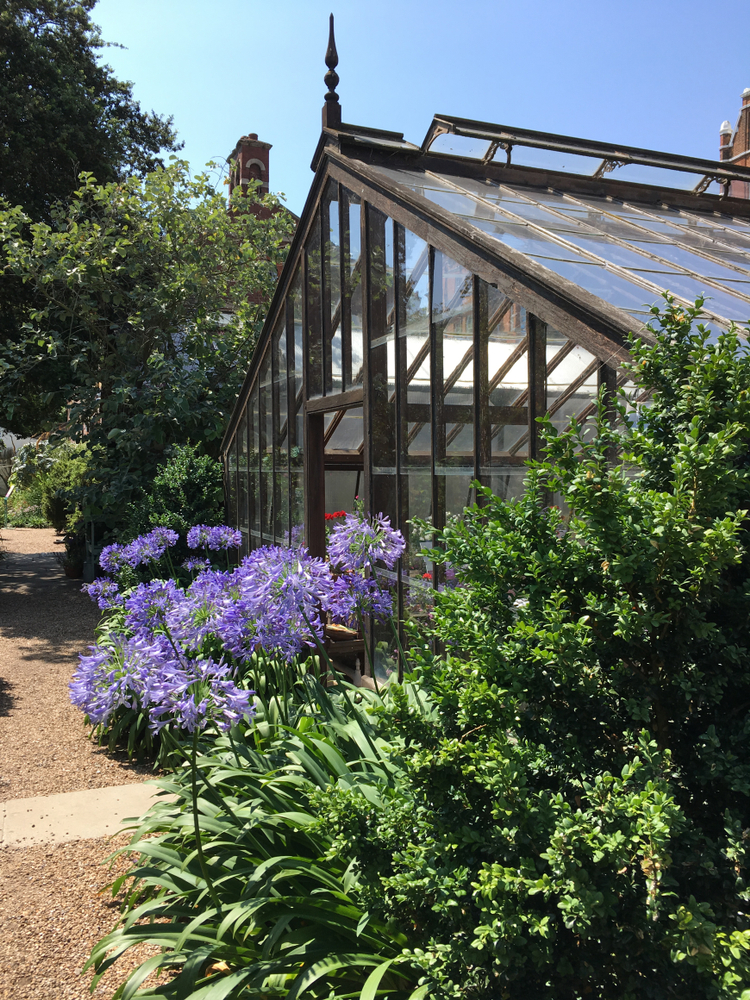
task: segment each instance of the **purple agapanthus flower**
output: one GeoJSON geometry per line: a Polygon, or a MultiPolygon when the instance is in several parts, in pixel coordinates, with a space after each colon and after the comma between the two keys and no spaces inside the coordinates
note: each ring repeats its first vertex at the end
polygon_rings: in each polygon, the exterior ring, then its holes
{"type": "Polygon", "coordinates": [[[182,568],[192,572],[199,572],[210,568],[211,564],[209,560],[205,558],[192,557],[185,560],[182,564],[182,568]]]}
{"type": "Polygon", "coordinates": [[[383,562],[388,569],[392,569],[404,551],[406,546],[402,533],[391,527],[389,518],[381,514],[366,519],[356,515],[348,514],[343,522],[337,524],[333,527],[328,545],[328,553],[331,564],[342,571],[360,571],[374,568],[377,562],[383,562]]]}
{"type": "Polygon", "coordinates": [[[108,610],[120,604],[122,600],[117,583],[109,578],[103,577],[95,580],[90,584],[84,584],[81,589],[95,602],[101,610],[108,610]]]}
{"type": "Polygon", "coordinates": [[[139,536],[127,545],[113,544],[105,547],[100,556],[100,564],[106,572],[116,574],[126,567],[134,568],[158,560],[163,555],[167,548],[177,543],[179,537],[177,532],[165,527],[156,527],[146,534],[139,536]]]}
{"type": "Polygon", "coordinates": [[[92,725],[105,725],[114,711],[121,706],[134,707],[147,704],[150,700],[149,693],[153,677],[168,663],[173,655],[162,638],[146,640],[142,637],[128,638],[121,635],[105,646],[92,647],[91,655],[80,657],[79,665],[70,684],[71,702],[84,711],[92,725]]]}
{"type": "Polygon", "coordinates": [[[141,584],[123,601],[127,612],[127,625],[135,632],[143,631],[150,633],[164,625],[168,612],[179,602],[184,601],[183,592],[177,588],[173,580],[155,580],[141,584]]]}
{"type": "Polygon", "coordinates": [[[103,548],[99,558],[100,566],[108,573],[115,574],[127,566],[131,566],[129,547],[119,544],[111,544],[103,548]]]}
{"type": "Polygon", "coordinates": [[[189,548],[207,548],[215,551],[239,547],[242,542],[242,536],[240,531],[225,525],[216,526],[196,525],[189,529],[187,536],[187,544],[189,548]]]}
{"type": "Polygon", "coordinates": [[[334,582],[328,565],[321,559],[312,557],[305,548],[294,549],[278,546],[269,546],[253,551],[231,575],[232,599],[228,600],[217,625],[217,632],[228,651],[241,660],[247,659],[258,646],[291,659],[323,634],[321,609],[328,610],[335,596],[334,582]]]}
{"type": "Polygon", "coordinates": [[[167,627],[174,640],[181,643],[184,649],[194,651],[200,650],[205,640],[215,633],[220,615],[224,612],[230,598],[228,587],[231,575],[217,571],[207,570],[198,575],[188,588],[181,600],[175,602],[167,614],[167,627]]]}
{"type": "Polygon", "coordinates": [[[119,707],[139,708],[149,711],[150,727],[156,733],[172,722],[179,728],[192,732],[211,723],[225,731],[243,718],[253,717],[252,692],[239,689],[231,677],[230,667],[222,660],[217,662],[209,658],[190,660],[176,653],[164,636],[127,638],[120,636],[108,646],[93,647],[91,656],[82,656],[70,686],[72,702],[84,711],[92,725],[104,725],[119,707]]]}
{"type": "Polygon", "coordinates": [[[393,608],[392,596],[378,584],[378,580],[370,576],[366,578],[357,573],[349,572],[339,576],[335,583],[335,594],[328,609],[334,621],[348,626],[356,627],[362,619],[370,615],[381,621],[386,619],[391,615],[393,608]]]}
{"type": "Polygon", "coordinates": [[[172,663],[169,669],[161,671],[150,690],[150,726],[156,733],[173,721],[178,728],[192,732],[203,729],[211,723],[223,732],[244,718],[249,720],[255,714],[251,700],[253,692],[239,689],[230,676],[230,667],[222,660],[204,659],[172,663]]]}
{"type": "Polygon", "coordinates": [[[168,547],[175,545],[178,540],[178,533],[171,529],[164,527],[157,527],[151,531],[134,539],[126,548],[128,562],[133,567],[154,562],[162,556],[168,547]]]}

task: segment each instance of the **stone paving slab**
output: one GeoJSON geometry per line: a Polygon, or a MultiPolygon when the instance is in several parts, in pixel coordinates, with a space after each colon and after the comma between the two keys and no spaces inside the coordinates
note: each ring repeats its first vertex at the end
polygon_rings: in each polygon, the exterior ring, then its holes
{"type": "Polygon", "coordinates": [[[155,783],[144,782],[4,801],[0,806],[0,846],[23,847],[46,843],[51,844],[105,837],[115,834],[121,826],[124,819],[142,816],[154,802],[159,789],[155,783]]]}

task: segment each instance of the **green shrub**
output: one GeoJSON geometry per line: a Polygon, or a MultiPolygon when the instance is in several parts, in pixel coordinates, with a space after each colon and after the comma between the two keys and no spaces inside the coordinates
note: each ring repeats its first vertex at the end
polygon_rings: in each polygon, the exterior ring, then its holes
{"type": "Polygon", "coordinates": [[[73,491],[85,481],[90,467],[90,455],[84,445],[63,444],[51,450],[50,455],[53,460],[47,471],[41,475],[43,498],[43,512],[47,521],[59,533],[77,534],[83,528],[81,513],[75,502],[73,491]]]}
{"type": "Polygon", "coordinates": [[[34,478],[27,486],[16,486],[8,501],[8,526],[16,528],[25,527],[49,527],[49,523],[44,513],[44,491],[42,482],[40,478],[34,478]]]}
{"type": "Polygon", "coordinates": [[[15,489],[9,500],[9,525],[19,527],[54,527],[58,533],[76,534],[81,528],[80,513],[74,503],[71,492],[84,482],[89,464],[90,458],[85,446],[65,442],[54,447],[45,441],[23,446],[14,457],[12,468],[11,482],[15,489]]]}
{"type": "Polygon", "coordinates": [[[168,527],[178,532],[183,539],[190,527],[196,524],[218,525],[224,522],[224,503],[223,474],[221,464],[207,455],[200,455],[195,445],[176,446],[172,455],[157,473],[147,493],[140,502],[131,507],[127,529],[123,534],[124,538],[134,537],[158,526],[168,527]]]}
{"type": "Polygon", "coordinates": [[[695,325],[699,313],[670,306],[660,318],[655,346],[632,342],[636,388],[653,392],[652,404],[638,408],[616,432],[602,403],[592,433],[575,425],[563,435],[546,423],[547,459],[532,470],[524,498],[507,504],[489,494],[440,535],[445,557],[457,570],[460,586],[437,595],[435,635],[457,654],[422,660],[441,721],[431,734],[420,735],[407,766],[415,814],[394,825],[387,816],[362,811],[354,835],[339,844],[344,856],[379,859],[376,868],[362,870],[371,896],[403,926],[420,928],[414,954],[430,980],[430,996],[493,998],[743,998],[750,997],[750,604],[750,355],[735,332],[718,337],[695,325]],[[544,507],[543,496],[561,495],[568,513],[544,507]],[[613,447],[621,448],[622,465],[609,463],[613,447]]]}

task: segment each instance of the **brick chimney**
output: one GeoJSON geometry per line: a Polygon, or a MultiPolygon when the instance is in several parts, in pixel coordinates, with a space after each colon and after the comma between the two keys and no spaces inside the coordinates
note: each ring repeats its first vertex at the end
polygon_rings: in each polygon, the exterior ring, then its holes
{"type": "MultiPolygon", "coordinates": [[[[719,159],[723,161],[730,161],[735,165],[750,167],[750,86],[743,91],[741,108],[736,127],[733,129],[729,121],[725,121],[720,128],[720,146],[719,159]]],[[[750,198],[750,183],[742,181],[732,181],[730,187],[730,194],[735,197],[750,198]]]]}
{"type": "MultiPolygon", "coordinates": [[[[228,158],[230,164],[229,187],[230,200],[235,188],[240,187],[246,191],[250,180],[261,181],[258,191],[259,195],[267,194],[269,190],[269,152],[273,145],[259,140],[256,132],[242,137],[238,140],[234,149],[228,158]]],[[[261,218],[267,218],[270,214],[269,209],[258,207],[252,210],[261,218]]]]}

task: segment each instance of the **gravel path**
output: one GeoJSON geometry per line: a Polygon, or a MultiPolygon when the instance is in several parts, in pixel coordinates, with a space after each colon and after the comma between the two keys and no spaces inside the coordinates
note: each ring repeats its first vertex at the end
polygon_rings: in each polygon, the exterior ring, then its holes
{"type": "MultiPolygon", "coordinates": [[[[125,757],[117,759],[90,741],[81,713],[70,705],[67,688],[79,654],[93,641],[99,611],[80,590],[81,582],[66,579],[53,555],[61,548],[52,529],[7,529],[0,534],[0,668],[0,800],[124,784],[153,776],[149,768],[130,765],[125,757]]],[[[0,849],[0,998],[19,1000],[86,1000],[92,975],[81,977],[80,970],[96,940],[112,929],[117,917],[117,903],[101,891],[127,864],[122,857],[114,873],[100,864],[114,849],[108,840],[90,840],[64,844],[0,849]]],[[[146,955],[119,962],[93,994],[98,998],[111,997],[126,973],[146,955]]]]}
{"type": "Polygon", "coordinates": [[[0,548],[6,555],[0,561],[0,801],[140,781],[151,775],[150,769],[129,764],[125,755],[115,757],[91,742],[80,711],[71,706],[67,688],[77,662],[77,655],[94,642],[94,629],[100,616],[96,605],[81,593],[81,580],[67,580],[54,556],[61,548],[52,529],[7,529],[0,533],[0,548]]]}
{"type": "Polygon", "coordinates": [[[120,837],[115,843],[105,840],[86,840],[53,846],[43,845],[22,849],[0,848],[0,998],[11,1000],[86,1000],[92,996],[98,1000],[108,1000],[133,968],[157,950],[140,946],[124,957],[104,976],[94,993],[89,992],[93,972],[80,973],[94,943],[112,930],[120,908],[105,886],[128,868],[127,858],[121,855],[112,867],[102,864],[116,847],[127,844],[127,837],[120,837]]]}

